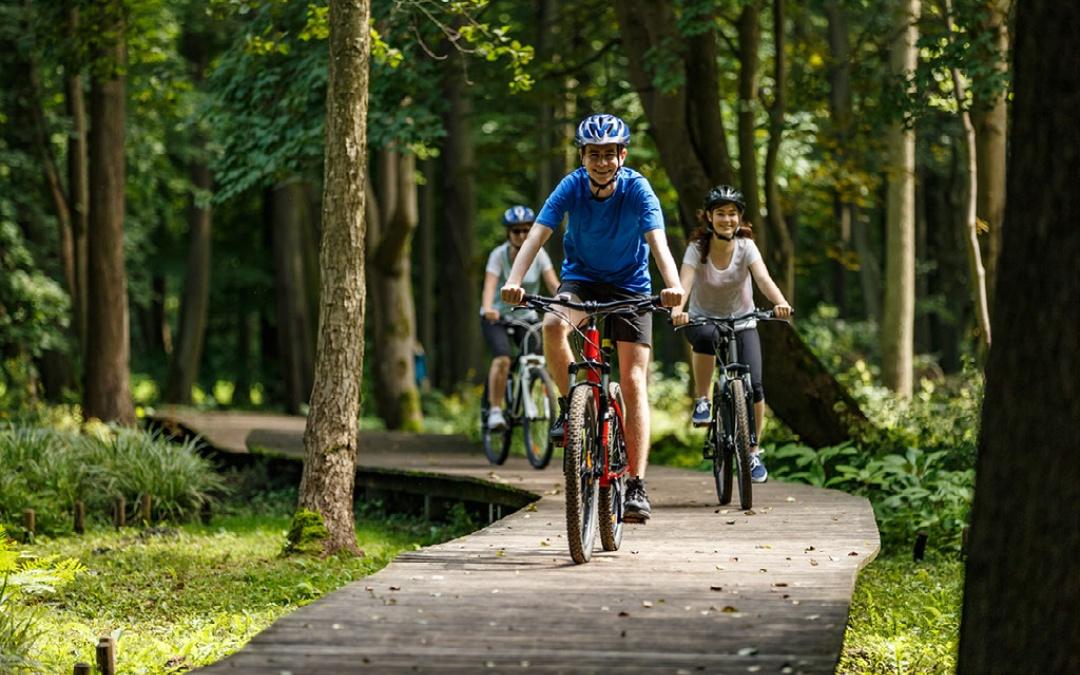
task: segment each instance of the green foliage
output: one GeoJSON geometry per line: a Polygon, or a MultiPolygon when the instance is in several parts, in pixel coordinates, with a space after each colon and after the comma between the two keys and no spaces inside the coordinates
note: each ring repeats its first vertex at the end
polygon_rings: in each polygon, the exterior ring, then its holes
{"type": "Polygon", "coordinates": [[[211,664],[234,652],[277,619],[350,582],[378,571],[401,552],[458,536],[458,530],[410,517],[381,515],[369,509],[360,509],[356,539],[366,555],[329,558],[281,555],[281,542],[297,500],[295,488],[274,493],[254,493],[223,505],[224,515],[205,525],[186,525],[174,530],[158,530],[156,535],[135,536],[102,529],[81,536],[38,542],[34,553],[78,557],[89,570],[54,597],[37,627],[41,634],[34,655],[47,665],[46,672],[68,672],[77,660],[92,662],[97,635],[112,633],[116,640],[119,673],[176,672],[211,664]]]}
{"type": "Polygon", "coordinates": [[[836,673],[953,673],[955,669],[963,588],[963,562],[930,558],[924,563],[915,563],[904,557],[891,557],[877,560],[860,573],[853,597],[845,639],[836,673]]]}
{"type": "Polygon", "coordinates": [[[0,473],[0,522],[16,523],[25,508],[35,509],[38,532],[51,533],[71,531],[73,502],[80,500],[86,505],[88,518],[104,519],[117,495],[123,495],[132,509],[143,494],[151,494],[156,517],[175,521],[192,518],[224,488],[224,483],[208,461],[197,454],[195,441],[176,446],[159,435],[131,429],[100,426],[85,434],[3,424],[0,428],[0,464],[6,468],[0,473]]]}

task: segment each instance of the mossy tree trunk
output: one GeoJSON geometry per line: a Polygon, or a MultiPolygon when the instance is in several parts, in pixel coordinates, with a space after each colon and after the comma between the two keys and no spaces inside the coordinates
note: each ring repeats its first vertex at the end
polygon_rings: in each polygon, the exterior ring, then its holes
{"type": "Polygon", "coordinates": [[[365,188],[367,169],[366,129],[370,43],[369,28],[370,4],[363,0],[331,0],[329,7],[329,70],[327,96],[322,240],[320,250],[320,311],[314,382],[304,437],[305,459],[300,491],[298,515],[307,510],[321,515],[327,531],[322,553],[357,552],[353,504],[364,349],[363,332],[365,312],[365,188]]]}

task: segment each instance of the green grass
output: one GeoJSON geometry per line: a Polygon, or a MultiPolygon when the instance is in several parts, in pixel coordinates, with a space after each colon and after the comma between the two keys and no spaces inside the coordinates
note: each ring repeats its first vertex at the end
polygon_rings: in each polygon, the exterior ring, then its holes
{"type": "Polygon", "coordinates": [[[39,627],[43,634],[35,655],[54,672],[70,672],[75,661],[93,662],[93,650],[99,636],[109,634],[117,638],[118,673],[171,673],[212,663],[232,653],[281,616],[349,582],[376,572],[402,551],[454,537],[462,531],[409,518],[360,515],[356,537],[366,556],[323,559],[280,556],[290,516],[277,499],[273,505],[257,500],[242,512],[214,519],[211,524],[159,529],[151,532],[98,530],[83,536],[41,541],[30,549],[35,556],[56,554],[78,558],[89,569],[61,592],[42,601],[46,606],[39,627]],[[269,515],[254,515],[268,505],[269,515]]]}
{"type": "Polygon", "coordinates": [[[954,559],[930,558],[919,564],[906,557],[894,556],[877,559],[860,574],[853,598],[843,649],[837,673],[849,674],[856,673],[951,673],[955,671],[963,588],[963,562],[954,559]]]}

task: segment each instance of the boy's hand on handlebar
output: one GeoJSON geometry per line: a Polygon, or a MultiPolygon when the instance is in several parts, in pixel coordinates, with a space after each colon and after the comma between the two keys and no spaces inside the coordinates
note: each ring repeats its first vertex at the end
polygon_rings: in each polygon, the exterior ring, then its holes
{"type": "Polygon", "coordinates": [[[676,307],[671,310],[671,324],[676,327],[686,325],[689,320],[689,315],[679,307],[676,307]]]}
{"type": "Polygon", "coordinates": [[[664,307],[673,308],[680,306],[683,300],[684,292],[683,288],[680,286],[664,288],[660,294],[661,305],[664,307]]]}
{"type": "Polygon", "coordinates": [[[501,288],[501,297],[504,302],[511,305],[518,305],[522,303],[524,299],[525,293],[524,289],[519,285],[513,285],[508,283],[501,288]]]}
{"type": "Polygon", "coordinates": [[[483,315],[486,320],[494,322],[500,320],[500,314],[497,310],[489,308],[484,310],[483,315]]]}
{"type": "Polygon", "coordinates": [[[792,307],[785,303],[775,305],[773,310],[775,318],[785,319],[790,318],[793,313],[792,307]]]}

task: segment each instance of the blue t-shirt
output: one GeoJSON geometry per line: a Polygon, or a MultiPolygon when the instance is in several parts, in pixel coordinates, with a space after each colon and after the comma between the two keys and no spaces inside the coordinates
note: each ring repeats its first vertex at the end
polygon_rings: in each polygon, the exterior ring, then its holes
{"type": "Polygon", "coordinates": [[[561,276],[562,280],[610,283],[629,292],[645,294],[652,292],[648,264],[649,249],[644,236],[649,231],[665,228],[659,201],[646,178],[634,170],[624,167],[620,169],[613,195],[601,201],[591,198],[588,172],[582,167],[565,176],[548,198],[535,222],[555,230],[566,213],[570,214],[563,242],[565,255],[561,276]]]}

